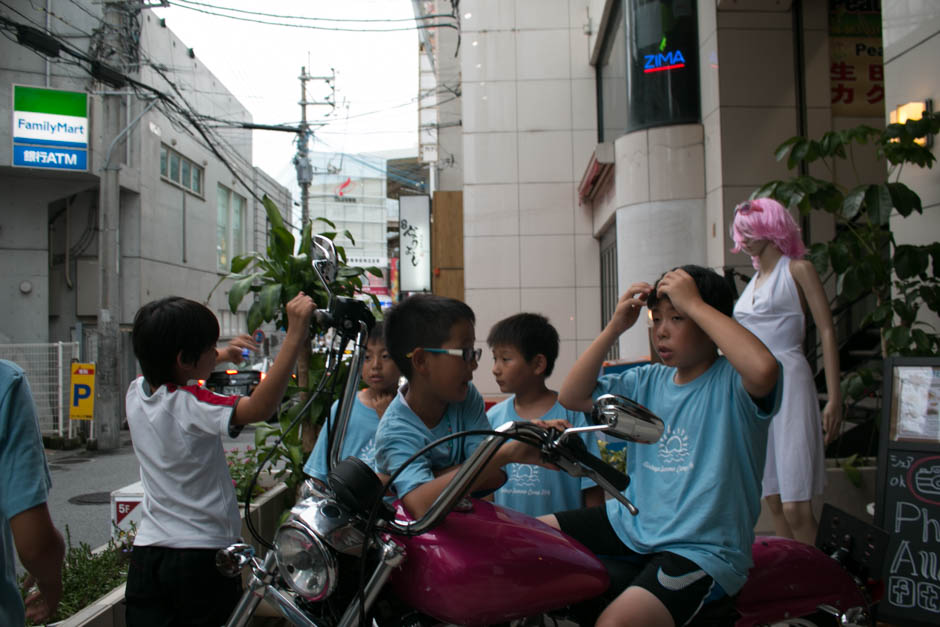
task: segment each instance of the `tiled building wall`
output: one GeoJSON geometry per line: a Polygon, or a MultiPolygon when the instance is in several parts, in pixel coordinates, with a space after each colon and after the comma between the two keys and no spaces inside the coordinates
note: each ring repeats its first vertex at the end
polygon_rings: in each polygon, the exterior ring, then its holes
{"type": "MultiPolygon", "coordinates": [[[[561,336],[561,353],[549,385],[558,387],[577,355],[600,331],[600,292],[598,244],[592,233],[591,212],[577,204],[576,187],[596,143],[594,74],[589,62],[589,36],[585,31],[587,16],[585,0],[465,0],[460,6],[462,17],[461,67],[464,144],[464,213],[466,300],[477,314],[477,344],[485,349],[485,338],[493,322],[519,311],[541,312],[551,320],[561,336]]],[[[492,377],[490,352],[486,349],[474,382],[484,394],[499,394],[492,377]]]]}

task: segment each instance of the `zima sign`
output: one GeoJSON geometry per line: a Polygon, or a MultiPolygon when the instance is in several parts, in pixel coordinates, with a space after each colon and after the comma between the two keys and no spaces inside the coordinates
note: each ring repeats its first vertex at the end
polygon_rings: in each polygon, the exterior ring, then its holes
{"type": "Polygon", "coordinates": [[[95,363],[71,363],[71,378],[69,408],[69,418],[73,420],[93,420],[94,414],[95,363]]]}
{"type": "Polygon", "coordinates": [[[64,170],[84,171],[88,169],[88,150],[89,132],[88,97],[86,93],[13,85],[13,112],[12,133],[14,166],[64,170]]]}
{"type": "Polygon", "coordinates": [[[662,71],[666,71],[685,67],[686,60],[680,50],[671,51],[644,55],[644,73],[650,73],[662,71]]]}

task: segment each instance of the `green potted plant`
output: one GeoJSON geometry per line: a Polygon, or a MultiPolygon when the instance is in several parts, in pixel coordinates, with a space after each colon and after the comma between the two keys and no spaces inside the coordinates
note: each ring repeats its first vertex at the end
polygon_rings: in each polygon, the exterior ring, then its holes
{"type": "MultiPolygon", "coordinates": [[[[338,235],[332,222],[324,218],[316,218],[304,225],[298,242],[290,231],[273,201],[265,195],[263,200],[269,223],[269,244],[265,253],[252,252],[233,258],[230,273],[220,279],[213,291],[225,282],[231,282],[227,300],[233,313],[249,293],[255,297],[249,309],[247,323],[250,330],[258,328],[262,322],[274,322],[275,326],[282,327],[286,324],[286,305],[300,290],[310,295],[321,309],[328,307],[328,295],[311,264],[314,254],[312,224],[316,222],[330,229],[319,234],[333,241],[341,263],[336,278],[330,285],[330,290],[337,296],[354,296],[362,293],[364,274],[381,275],[381,270],[373,267],[363,268],[346,265],[346,253],[343,247],[334,243],[338,235]]],[[[330,408],[330,399],[325,396],[315,399],[300,423],[300,429],[291,426],[307,396],[315,390],[325,369],[325,353],[311,351],[298,359],[296,382],[290,383],[276,424],[259,424],[255,430],[255,442],[261,460],[269,455],[273,464],[277,466],[275,477],[286,482],[292,495],[303,478],[302,465],[313,448],[319,428],[330,408]]],[[[343,381],[346,367],[341,367],[334,376],[343,381]]],[[[353,236],[346,230],[342,235],[354,244],[353,236]]],[[[373,295],[369,295],[377,309],[379,303],[373,295]]]]}
{"type": "MultiPolygon", "coordinates": [[[[799,136],[788,139],[775,150],[778,160],[787,159],[788,168],[793,169],[801,162],[823,164],[831,175],[835,172],[835,161],[841,159],[852,161],[854,151],[870,142],[889,165],[884,181],[859,183],[849,190],[830,180],[808,175],[769,182],[754,192],[752,198],[770,196],[805,215],[816,209],[831,215],[836,224],[836,235],[831,241],[812,243],[808,255],[822,277],[835,275],[838,298],[849,302],[870,295],[873,305],[861,323],[877,328],[880,340],[880,357],[934,355],[940,348],[940,334],[917,318],[922,307],[936,313],[940,312],[940,243],[916,245],[897,242],[890,228],[892,212],[904,217],[923,212],[922,202],[917,193],[899,180],[905,165],[932,168],[935,158],[930,150],[919,142],[940,132],[940,114],[925,114],[923,119],[888,125],[883,131],[864,125],[844,130],[827,132],[818,140],[799,136]]],[[[843,379],[843,396],[847,399],[856,399],[880,389],[880,364],[850,371],[843,379]]]]}

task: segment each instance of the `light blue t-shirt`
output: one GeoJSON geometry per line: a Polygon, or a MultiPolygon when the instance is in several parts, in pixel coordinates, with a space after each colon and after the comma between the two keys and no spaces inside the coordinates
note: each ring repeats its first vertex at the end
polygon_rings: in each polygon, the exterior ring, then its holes
{"type": "Polygon", "coordinates": [[[593,398],[606,393],[621,394],[647,407],[665,422],[665,431],[658,443],[650,445],[627,443],[626,462],[631,481],[624,493],[639,509],[639,514],[633,517],[618,500],[607,501],[607,515],[620,540],[639,554],[668,551],[690,559],[711,576],[731,596],[743,586],[752,561],[753,528],[760,512],[761,484],[770,419],[779,407],[782,381],[778,380],[775,390],[757,405],[744,388],[740,375],[726,358],[719,357],[706,372],[684,386],[673,383],[676,369],[656,363],[599,378],[593,398]]]}
{"type": "MultiPolygon", "coordinates": [[[[564,472],[527,464],[508,464],[504,469],[508,477],[507,482],[494,493],[494,502],[502,506],[534,516],[584,507],[582,491],[597,485],[591,479],[584,477],[574,477],[564,472]]],[[[487,417],[493,429],[507,422],[523,421],[514,409],[514,395],[490,408],[487,417]]],[[[584,413],[567,410],[557,402],[540,420],[565,419],[576,427],[589,426],[584,413]]],[[[597,436],[593,433],[584,433],[581,437],[590,453],[600,458],[597,436]]]]}
{"type": "Polygon", "coordinates": [[[15,550],[9,520],[18,514],[46,502],[51,480],[46,462],[36,411],[28,382],[19,366],[9,361],[0,360],[0,562],[3,572],[0,581],[0,625],[23,625],[25,621],[25,609],[16,583],[15,570],[15,550]]]}
{"type": "MultiPolygon", "coordinates": [[[[340,457],[341,460],[351,456],[356,456],[375,470],[375,438],[376,430],[379,424],[379,417],[376,411],[362,403],[356,393],[340,457]]],[[[327,482],[327,426],[325,423],[320,431],[315,447],[305,463],[304,468],[305,473],[322,481],[327,482]]],[[[332,406],[330,411],[331,419],[331,424],[335,424],[338,400],[332,406]]]]}
{"type": "MultiPolygon", "coordinates": [[[[449,404],[441,421],[434,429],[429,429],[407,404],[404,397],[408,384],[402,387],[385,412],[376,433],[376,464],[379,472],[391,475],[411,456],[427,444],[449,434],[471,430],[490,430],[490,425],[486,418],[484,400],[471,382],[466,397],[462,402],[449,404]]],[[[486,436],[476,435],[450,440],[437,446],[408,465],[392,484],[399,498],[435,478],[434,471],[463,463],[486,436]]]]}

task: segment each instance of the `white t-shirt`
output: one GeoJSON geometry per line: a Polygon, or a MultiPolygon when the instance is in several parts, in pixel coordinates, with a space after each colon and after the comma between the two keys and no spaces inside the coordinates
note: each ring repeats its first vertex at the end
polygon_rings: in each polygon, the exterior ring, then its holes
{"type": "Polygon", "coordinates": [[[129,387],[126,397],[126,410],[133,444],[139,463],[144,494],[142,518],[134,543],[139,546],[159,546],[175,548],[222,548],[239,540],[241,526],[238,506],[221,439],[222,434],[226,434],[239,396],[222,396],[195,385],[182,387],[170,384],[162,385],[151,396],[149,383],[139,376],[129,387]]]}

